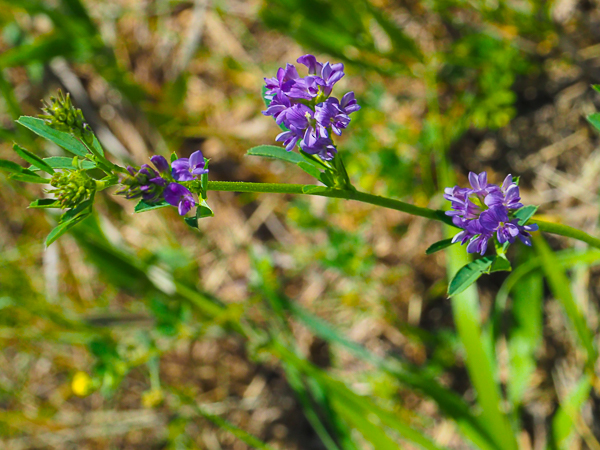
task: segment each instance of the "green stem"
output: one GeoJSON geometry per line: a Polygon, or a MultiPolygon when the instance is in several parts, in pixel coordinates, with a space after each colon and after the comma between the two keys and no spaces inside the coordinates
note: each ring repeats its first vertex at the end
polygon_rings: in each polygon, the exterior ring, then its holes
{"type": "MultiPolygon", "coordinates": [[[[374,195],[358,191],[336,189],[313,185],[266,183],[234,182],[219,181],[208,181],[208,191],[221,191],[289,194],[312,195],[333,198],[338,198],[358,201],[399,211],[433,220],[441,221],[449,225],[453,225],[449,217],[445,215],[443,211],[420,207],[394,199],[374,195]]],[[[546,232],[576,239],[585,242],[594,247],[600,248],[600,240],[580,230],[565,225],[537,220],[530,220],[529,224],[538,224],[540,231],[546,232]]]]}

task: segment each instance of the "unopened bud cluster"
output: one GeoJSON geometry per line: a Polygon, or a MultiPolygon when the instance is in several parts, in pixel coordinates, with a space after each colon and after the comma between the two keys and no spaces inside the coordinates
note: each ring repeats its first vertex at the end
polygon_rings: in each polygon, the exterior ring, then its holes
{"type": "Polygon", "coordinates": [[[48,190],[47,192],[55,195],[60,204],[63,209],[71,208],[75,207],[90,197],[96,189],[96,184],[94,180],[88,176],[84,170],[79,170],[75,171],[66,171],[54,174],[49,183],[56,189],[48,190]]]}
{"type": "Polygon", "coordinates": [[[59,131],[67,132],[72,134],[90,146],[93,144],[93,133],[90,127],[86,122],[81,110],[74,107],[71,101],[69,92],[65,96],[59,89],[57,98],[50,96],[50,103],[43,102],[44,107],[42,109],[45,114],[40,117],[45,121],[47,125],[59,131]]]}

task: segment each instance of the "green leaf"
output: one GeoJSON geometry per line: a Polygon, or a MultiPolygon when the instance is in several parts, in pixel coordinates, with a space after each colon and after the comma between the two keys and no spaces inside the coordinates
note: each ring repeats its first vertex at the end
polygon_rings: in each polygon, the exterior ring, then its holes
{"type": "Polygon", "coordinates": [[[595,113],[588,116],[587,117],[588,122],[597,130],[600,131],[600,113],[595,113]]]}
{"type": "Polygon", "coordinates": [[[189,227],[197,229],[198,227],[198,219],[195,215],[194,217],[184,217],[184,221],[189,227]]]}
{"type": "Polygon", "coordinates": [[[487,256],[468,263],[459,270],[449,284],[448,289],[448,296],[450,297],[462,292],[472,284],[484,273],[489,273],[491,267],[496,257],[494,256],[487,256]]]}
{"type": "Polygon", "coordinates": [[[2,170],[11,173],[18,174],[23,172],[24,168],[15,162],[7,160],[0,159],[0,170],[2,170]]]}
{"type": "MultiPolygon", "coordinates": [[[[51,157],[45,158],[42,160],[53,169],[74,169],[78,168],[73,165],[74,158],[67,157],[61,156],[55,156],[51,157]]],[[[92,161],[88,160],[80,160],[79,164],[83,169],[87,170],[92,169],[96,167],[96,163],[92,161]]],[[[40,170],[36,165],[30,167],[31,170],[40,170]]]]}
{"type": "Polygon", "coordinates": [[[200,219],[208,217],[213,217],[214,213],[210,207],[204,199],[202,199],[199,204],[196,215],[197,218],[200,219]]]}
{"type": "Polygon", "coordinates": [[[58,200],[54,199],[50,199],[44,198],[46,199],[38,199],[32,202],[28,207],[31,208],[56,208],[60,209],[62,208],[58,200]]]}
{"type": "Polygon", "coordinates": [[[510,272],[512,270],[512,266],[508,260],[504,255],[497,255],[494,260],[489,271],[491,273],[493,272],[506,271],[510,272]]]}
{"type": "Polygon", "coordinates": [[[22,158],[26,161],[42,170],[47,173],[53,175],[55,172],[51,166],[50,166],[39,157],[36,155],[21,147],[15,143],[13,146],[13,150],[22,158]]]}
{"type": "Polygon", "coordinates": [[[530,206],[525,206],[521,208],[514,213],[514,216],[519,219],[518,225],[525,225],[528,221],[536,212],[538,208],[538,206],[534,205],[528,205],[530,206]]]}
{"type": "Polygon", "coordinates": [[[452,243],[453,238],[449,238],[436,242],[429,247],[427,248],[426,253],[428,255],[435,253],[448,247],[454,244],[452,243]]]}
{"type": "Polygon", "coordinates": [[[552,421],[552,436],[556,444],[557,448],[571,448],[569,441],[576,429],[574,423],[580,416],[580,411],[584,404],[590,397],[591,386],[592,387],[589,375],[584,375],[567,394],[566,397],[560,400],[560,405],[555,414],[552,421]]]}
{"type": "Polygon", "coordinates": [[[556,256],[540,233],[533,236],[534,244],[534,248],[538,254],[549,286],[553,295],[561,304],[564,309],[569,320],[581,343],[587,352],[587,361],[588,367],[592,370],[595,364],[597,356],[597,351],[594,344],[594,335],[588,326],[585,315],[576,301],[570,287],[570,281],[558,262],[556,256]]]}
{"type": "Polygon", "coordinates": [[[20,173],[16,174],[12,174],[8,178],[16,181],[32,183],[43,184],[49,184],[51,179],[43,178],[35,174],[20,173]]]}
{"type": "Polygon", "coordinates": [[[50,245],[69,230],[91,214],[91,211],[87,211],[83,213],[75,216],[66,221],[61,223],[54,228],[49,234],[46,239],[46,247],[50,246],[50,245]]]}
{"type": "Polygon", "coordinates": [[[600,93],[600,85],[596,84],[591,86],[593,87],[592,88],[596,91],[600,93]]]}
{"type": "Polygon", "coordinates": [[[145,212],[148,211],[158,209],[169,206],[169,205],[166,201],[162,201],[157,203],[148,203],[143,200],[140,200],[138,204],[136,206],[134,210],[135,213],[145,212]]]}
{"type": "Polygon", "coordinates": [[[302,156],[297,153],[289,152],[282,147],[271,145],[260,145],[252,148],[247,151],[247,155],[267,157],[276,159],[295,164],[297,164],[303,160],[302,156]]]}
{"type": "Polygon", "coordinates": [[[74,154],[85,158],[89,153],[86,147],[79,140],[67,133],[55,130],[46,124],[44,120],[28,116],[21,116],[16,122],[24,126],[40,136],[51,141],[66,150],[74,154]]]}
{"type": "Polygon", "coordinates": [[[92,149],[99,155],[103,158],[104,158],[104,150],[102,146],[95,135],[94,133],[93,138],[92,149]]]}
{"type": "Polygon", "coordinates": [[[310,175],[319,180],[321,177],[322,172],[317,168],[315,166],[304,161],[300,161],[297,165],[299,167],[310,175]]]}
{"type": "Polygon", "coordinates": [[[178,159],[178,154],[177,156],[176,152],[173,152],[170,156],[170,161],[171,163],[178,159]]]}

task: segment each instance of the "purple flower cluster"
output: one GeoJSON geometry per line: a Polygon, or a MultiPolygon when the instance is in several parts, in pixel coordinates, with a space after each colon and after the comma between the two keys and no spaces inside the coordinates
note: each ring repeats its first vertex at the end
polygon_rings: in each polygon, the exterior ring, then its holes
{"type": "Polygon", "coordinates": [[[275,78],[265,78],[266,88],[265,97],[271,102],[263,115],[272,116],[278,125],[283,125],[287,130],[276,136],[276,141],[283,142],[286,150],[291,151],[298,143],[303,151],[309,154],[317,155],[324,160],[331,160],[337,152],[330,134],[340,135],[350,122],[350,114],[360,109],[353,92],[346,93],[341,100],[330,96],[334,85],[344,76],[344,64],[319,63],[313,55],[308,54],[298,58],[297,62],[307,67],[309,75],[301,79],[294,65],[287,64],[285,68],[279,68],[275,78]]]}
{"type": "Polygon", "coordinates": [[[518,238],[527,245],[532,245],[529,232],[538,230],[538,225],[518,225],[519,220],[515,218],[510,219],[510,212],[521,208],[519,188],[510,174],[505,179],[501,187],[487,182],[487,173],[483,172],[478,175],[472,172],[468,174],[471,188],[462,188],[458,186],[451,188],[446,188],[444,198],[450,201],[452,210],[445,213],[452,217],[453,223],[464,230],[453,237],[452,243],[460,241],[464,245],[468,240],[467,252],[485,254],[489,241],[495,233],[499,243],[503,244],[507,242],[512,243],[518,238]]]}
{"type": "Polygon", "coordinates": [[[163,200],[173,206],[177,206],[180,215],[186,215],[196,204],[192,193],[184,186],[178,182],[191,181],[197,179],[203,174],[208,173],[205,160],[199,149],[188,158],[180,158],[172,162],[171,167],[163,156],[157,155],[151,157],[154,168],[147,164],[142,165],[137,172],[131,165],[126,170],[130,173],[121,181],[122,187],[116,194],[124,194],[127,199],[141,198],[148,203],[156,203],[163,200]]]}

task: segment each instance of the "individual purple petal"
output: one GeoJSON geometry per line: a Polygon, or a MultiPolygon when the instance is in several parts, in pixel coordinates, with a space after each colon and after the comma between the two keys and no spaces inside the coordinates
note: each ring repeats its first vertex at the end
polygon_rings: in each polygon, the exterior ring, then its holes
{"type": "Polygon", "coordinates": [[[330,95],[330,94],[335,83],[336,83],[345,75],[343,71],[345,66],[341,63],[333,64],[326,62],[323,66],[321,73],[321,77],[323,81],[323,84],[321,88],[323,92],[326,96],[330,95]]]}
{"type": "Polygon", "coordinates": [[[166,159],[163,156],[159,155],[155,155],[150,158],[152,163],[153,163],[157,170],[161,173],[168,173],[169,171],[169,164],[166,159]]]}
{"type": "Polygon", "coordinates": [[[206,168],[206,164],[202,151],[198,150],[192,154],[189,159],[190,170],[191,174],[197,176],[202,175],[208,173],[208,169],[206,168]]]}
{"type": "Polygon", "coordinates": [[[278,142],[282,142],[285,147],[287,151],[291,151],[295,147],[297,143],[303,136],[294,132],[290,130],[281,133],[274,139],[278,142]]]}
{"type": "Polygon", "coordinates": [[[304,65],[308,68],[308,73],[312,75],[316,75],[320,76],[324,64],[318,62],[315,56],[308,54],[302,56],[297,59],[297,62],[304,65]]]}
{"type": "Polygon", "coordinates": [[[355,100],[354,92],[350,91],[343,96],[340,103],[343,110],[346,114],[352,113],[361,109],[361,108],[358,104],[356,98],[355,100]]]}
{"type": "Polygon", "coordinates": [[[165,189],[164,193],[164,197],[166,202],[173,206],[177,206],[179,214],[183,216],[189,212],[191,208],[195,207],[195,202],[193,196],[189,190],[185,187],[177,183],[170,183],[165,189]]]}

